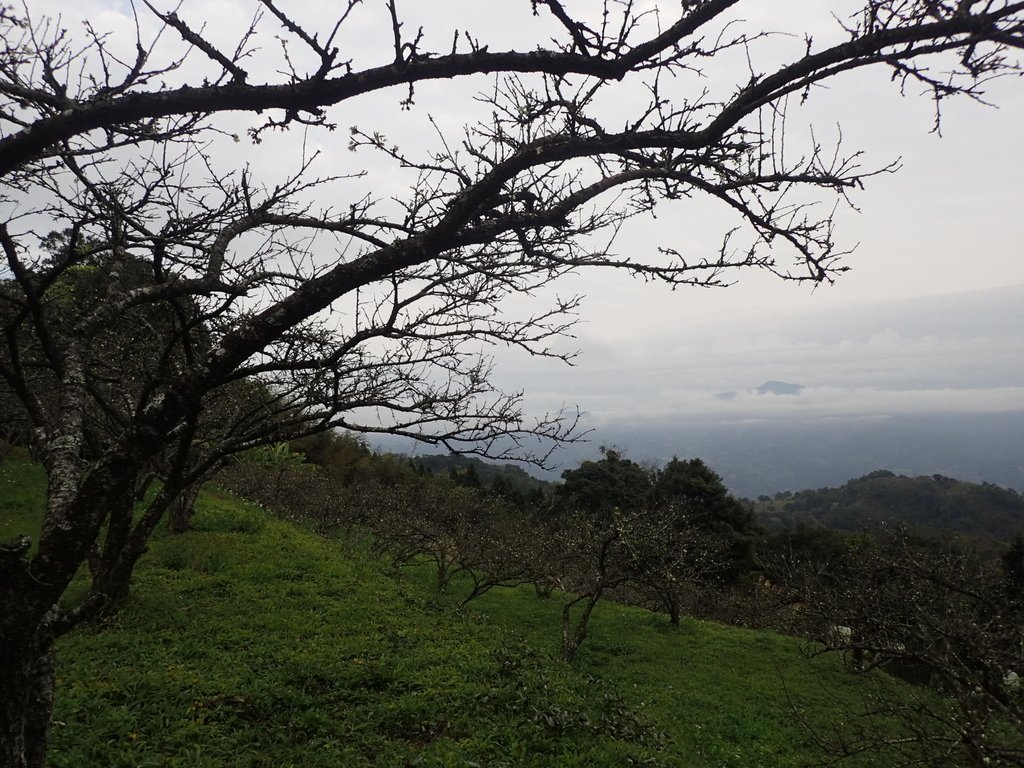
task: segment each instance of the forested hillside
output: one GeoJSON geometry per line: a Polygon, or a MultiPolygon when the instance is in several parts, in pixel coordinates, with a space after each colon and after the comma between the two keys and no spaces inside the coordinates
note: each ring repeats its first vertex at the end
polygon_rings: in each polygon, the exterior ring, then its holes
{"type": "Polygon", "coordinates": [[[496,483],[501,487],[513,488],[525,493],[551,487],[551,483],[532,476],[520,466],[508,463],[500,464],[483,461],[479,458],[468,456],[432,454],[411,457],[410,461],[417,467],[422,467],[434,475],[446,473],[453,477],[462,478],[464,483],[472,485],[475,481],[478,485],[490,487],[496,483]]]}
{"type": "Polygon", "coordinates": [[[1013,490],[986,483],[979,484],[960,481],[940,475],[915,477],[901,476],[885,470],[880,470],[850,481],[839,487],[800,491],[793,494],[778,494],[773,500],[762,496],[756,505],[759,517],[768,527],[790,527],[802,524],[854,531],[875,529],[883,524],[893,525],[904,523],[915,527],[985,536],[1007,542],[1024,528],[1024,496],[1013,490]]]}

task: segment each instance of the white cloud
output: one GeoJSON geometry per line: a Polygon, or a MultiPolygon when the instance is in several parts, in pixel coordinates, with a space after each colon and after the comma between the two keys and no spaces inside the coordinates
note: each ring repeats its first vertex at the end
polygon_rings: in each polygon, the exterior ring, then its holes
{"type": "Polygon", "coordinates": [[[502,377],[514,370],[517,385],[546,401],[571,393],[595,421],[683,415],[705,419],[799,418],[930,412],[1024,411],[1024,341],[1020,334],[1024,297],[1023,287],[890,303],[867,303],[834,313],[822,321],[810,310],[762,319],[750,330],[750,319],[695,323],[684,329],[661,329],[630,344],[612,343],[585,333],[580,340],[584,353],[574,370],[551,365],[535,369],[522,360],[512,369],[503,358],[499,367],[502,377]],[[754,394],[753,388],[770,379],[804,385],[799,395],[775,396],[754,394]],[[717,396],[732,391],[730,400],[717,396]]]}

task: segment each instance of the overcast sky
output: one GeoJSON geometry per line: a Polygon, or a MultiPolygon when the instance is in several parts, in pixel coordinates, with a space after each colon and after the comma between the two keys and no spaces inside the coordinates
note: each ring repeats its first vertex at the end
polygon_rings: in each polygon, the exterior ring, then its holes
{"type": "MultiPolygon", "coordinates": [[[[636,416],[687,414],[726,419],[790,417],[793,412],[818,415],[933,410],[1024,410],[1024,150],[1024,83],[1019,78],[992,83],[987,89],[993,108],[959,99],[945,104],[942,137],[932,132],[933,106],[911,88],[905,98],[882,70],[849,75],[815,91],[806,105],[789,106],[790,153],[806,146],[812,121],[818,140],[835,141],[841,129],[845,151],[863,150],[866,169],[901,160],[899,173],[875,178],[852,198],[859,210],[840,209],[836,239],[856,251],[846,261],[852,269],[832,286],[791,285],[762,274],[740,275],[738,284],[725,290],[667,290],[613,273],[583,274],[565,281],[559,291],[587,294],[577,338],[566,343],[582,352],[575,370],[498,351],[499,382],[527,390],[530,408],[577,403],[593,423],[636,416]],[[747,391],[769,379],[792,381],[808,388],[795,397],[764,397],[747,391]]],[[[470,97],[489,83],[481,80],[423,85],[412,111],[399,110],[397,90],[331,112],[341,130],[304,137],[300,131],[272,137],[261,147],[225,144],[220,160],[253,161],[268,176],[287,174],[306,150],[321,149],[324,164],[336,173],[358,168],[367,160],[347,152],[347,126],[385,130],[401,143],[429,143],[428,115],[448,131],[455,130],[479,108],[470,97]]],[[[529,0],[489,1],[399,0],[409,30],[423,24],[427,48],[448,49],[454,29],[469,29],[492,49],[530,47],[555,31],[547,19],[531,15],[529,0]]],[[[632,220],[615,245],[620,254],[645,253],[663,244],[692,255],[713,255],[731,221],[713,205],[684,199],[661,208],[657,219],[632,220]]],[[[820,46],[841,35],[829,12],[848,13],[853,2],[746,0],[734,15],[750,30],[810,31],[820,46]]],[[[341,41],[358,65],[383,64],[393,56],[384,0],[365,0],[341,41]]],[[[33,14],[58,11],[73,29],[76,14],[90,18],[99,30],[122,34],[135,29],[124,0],[31,0],[33,14]]],[[[254,5],[240,0],[183,0],[178,14],[191,21],[206,19],[210,36],[232,44],[254,5]]],[[[747,63],[734,57],[713,64],[706,78],[674,81],[679,94],[705,86],[728,94],[747,63]]],[[[775,37],[757,52],[759,69],[800,55],[801,38],[775,37]]],[[[280,2],[315,26],[330,17],[337,1],[280,2]]],[[[265,36],[261,54],[245,63],[255,81],[271,73],[277,43],[265,36]]],[[[370,178],[376,193],[401,194],[408,180],[383,167],[370,178]]],[[[225,123],[241,132],[252,118],[238,115],[225,123]]],[[[582,0],[565,5],[593,12],[598,3],[582,0]]],[[[156,28],[140,8],[144,28],[156,28]]],[[[669,16],[679,2],[662,2],[669,16]]]]}

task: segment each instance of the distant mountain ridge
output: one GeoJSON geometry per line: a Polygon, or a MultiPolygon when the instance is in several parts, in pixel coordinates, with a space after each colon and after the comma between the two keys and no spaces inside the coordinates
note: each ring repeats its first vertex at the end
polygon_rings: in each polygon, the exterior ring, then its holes
{"type": "Polygon", "coordinates": [[[798,419],[730,422],[687,416],[674,418],[617,420],[597,427],[588,445],[568,445],[556,455],[564,468],[594,456],[598,444],[620,446],[633,460],[664,462],[673,457],[700,457],[719,473],[734,494],[751,498],[780,491],[837,486],[882,467],[907,476],[940,474],[978,483],[987,482],[1024,492],[1024,411],[1000,413],[928,413],[877,418],[798,419]]]}
{"type": "Polygon", "coordinates": [[[754,388],[754,392],[760,395],[797,395],[805,388],[803,385],[771,380],[764,383],[754,388]]]}
{"type": "MultiPolygon", "coordinates": [[[[759,395],[793,396],[798,395],[806,387],[803,385],[773,380],[769,380],[758,386],[753,388],[749,391],[759,395]]],[[[720,400],[729,401],[736,399],[739,394],[735,391],[719,392],[715,397],[720,400]]]]}
{"type": "Polygon", "coordinates": [[[904,524],[919,528],[985,536],[1005,542],[1024,531],[1024,495],[989,483],[969,483],[940,475],[909,477],[880,469],[837,487],[778,494],[771,501],[762,496],[756,506],[758,517],[770,528],[810,525],[850,531],[872,530],[880,527],[904,524]]]}

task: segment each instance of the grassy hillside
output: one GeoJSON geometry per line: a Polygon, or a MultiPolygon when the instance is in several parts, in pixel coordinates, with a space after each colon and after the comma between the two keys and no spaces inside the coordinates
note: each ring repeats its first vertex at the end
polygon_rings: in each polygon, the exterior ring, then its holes
{"type": "MultiPolygon", "coordinates": [[[[530,590],[495,591],[462,613],[440,604],[430,594],[428,573],[393,573],[352,546],[327,541],[217,491],[208,491],[201,497],[196,532],[179,537],[159,536],[138,570],[131,599],[116,616],[68,635],[59,645],[59,690],[51,753],[52,766],[534,766],[797,766],[817,757],[807,730],[796,722],[793,708],[824,730],[858,706],[869,680],[844,673],[833,658],[806,659],[793,639],[690,621],[675,632],[662,616],[608,603],[598,608],[592,636],[572,668],[556,660],[558,601],[537,599],[530,590]]],[[[43,483],[39,469],[17,461],[0,466],[0,536],[32,530],[41,504],[43,483]]]]}

